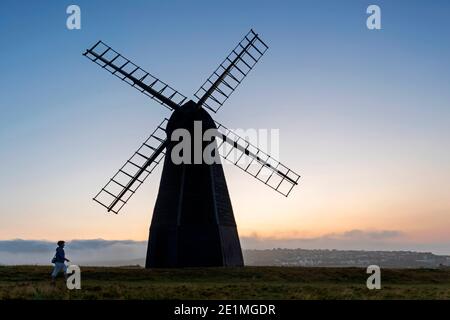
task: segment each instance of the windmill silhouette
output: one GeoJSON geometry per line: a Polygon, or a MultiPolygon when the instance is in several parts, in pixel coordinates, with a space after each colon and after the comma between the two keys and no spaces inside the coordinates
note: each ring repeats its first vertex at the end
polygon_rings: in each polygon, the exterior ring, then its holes
{"type": "MultiPolygon", "coordinates": [[[[177,142],[171,139],[173,132],[177,129],[185,129],[194,136],[196,122],[201,124],[201,135],[209,129],[215,129],[217,134],[208,142],[202,142],[203,151],[211,142],[221,156],[281,194],[288,196],[294,186],[298,184],[300,176],[264,152],[222,125],[212,119],[206,109],[217,112],[263,55],[268,47],[253,30],[250,30],[194,95],[197,101],[188,100],[185,96],[141,68],[101,41],[83,53],[89,59],[119,78],[172,111],[171,119],[164,119],[149,137],[100,191],[93,199],[111,212],[118,213],[166,155],[170,155],[177,142]]],[[[151,223],[146,263],[146,267],[233,266],[243,266],[243,258],[231,202],[222,166],[219,160],[212,164],[202,162],[198,164],[187,163],[175,164],[171,157],[166,156],[164,162],[160,185],[151,223]]]]}

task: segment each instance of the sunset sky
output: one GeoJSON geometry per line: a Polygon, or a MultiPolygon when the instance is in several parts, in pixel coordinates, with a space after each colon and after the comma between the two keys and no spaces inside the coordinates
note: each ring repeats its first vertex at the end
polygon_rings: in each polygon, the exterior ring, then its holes
{"type": "Polygon", "coordinates": [[[119,215],[109,214],[91,199],[124,162],[170,112],[101,69],[82,56],[82,52],[100,39],[185,95],[190,97],[250,28],[254,28],[271,48],[214,118],[230,128],[280,129],[280,161],[303,176],[287,199],[228,163],[224,166],[239,232],[242,237],[269,239],[336,239],[336,242],[318,242],[317,246],[340,247],[340,243],[351,241],[381,249],[415,248],[450,254],[450,25],[450,3],[446,1],[189,1],[7,1],[0,2],[0,91],[0,239],[117,239],[146,240],[160,178],[161,167],[150,177],[119,215]],[[67,30],[66,9],[72,3],[81,7],[82,30],[67,30]],[[371,4],[379,4],[382,14],[382,30],[368,30],[366,8],[371,4]]]}

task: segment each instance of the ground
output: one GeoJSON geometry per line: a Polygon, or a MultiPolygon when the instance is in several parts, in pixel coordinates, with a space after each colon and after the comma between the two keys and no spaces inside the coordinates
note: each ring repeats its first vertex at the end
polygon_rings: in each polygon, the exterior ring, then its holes
{"type": "Polygon", "coordinates": [[[55,287],[50,284],[51,266],[0,266],[0,299],[450,299],[450,269],[382,269],[381,278],[382,290],[368,290],[366,286],[367,270],[360,268],[325,268],[277,267],[215,268],[159,269],[148,270],[137,267],[110,268],[96,267],[81,267],[81,290],[68,290],[61,275],[55,287]]]}

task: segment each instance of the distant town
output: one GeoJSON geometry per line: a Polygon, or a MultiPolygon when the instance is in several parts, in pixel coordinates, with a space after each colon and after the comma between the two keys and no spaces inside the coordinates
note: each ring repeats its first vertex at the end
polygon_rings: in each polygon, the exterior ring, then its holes
{"type": "Polygon", "coordinates": [[[246,265],[259,266],[297,266],[320,267],[366,267],[372,264],[382,267],[397,268],[427,268],[450,267],[450,256],[442,256],[427,252],[399,251],[361,251],[351,250],[347,251],[341,250],[317,250],[295,249],[271,249],[269,250],[244,250],[244,258],[246,265]]]}
{"type": "MultiPolygon", "coordinates": [[[[282,266],[327,267],[366,267],[372,264],[388,268],[450,268],[450,255],[439,255],[428,252],[402,251],[375,251],[353,250],[315,249],[243,249],[245,266],[282,266]]],[[[90,266],[144,266],[147,247],[147,241],[141,241],[90,239],[91,240],[71,240],[67,248],[67,253],[70,260],[79,265],[90,266]]],[[[0,240],[0,265],[49,265],[55,250],[55,243],[43,240],[28,240],[15,239],[11,240],[0,240]]]]}

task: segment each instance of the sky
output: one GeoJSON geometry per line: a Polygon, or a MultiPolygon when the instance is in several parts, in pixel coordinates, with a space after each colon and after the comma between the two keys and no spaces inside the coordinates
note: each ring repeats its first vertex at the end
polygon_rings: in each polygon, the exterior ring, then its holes
{"type": "Polygon", "coordinates": [[[418,249],[450,254],[450,90],[449,32],[450,4],[446,1],[235,1],[7,1],[0,2],[0,239],[69,239],[146,240],[162,168],[155,171],[119,215],[109,214],[91,199],[164,118],[170,116],[169,111],[105,72],[82,56],[82,52],[100,39],[189,98],[251,27],[257,31],[270,49],[214,118],[229,128],[280,129],[280,161],[301,175],[300,184],[285,198],[230,164],[224,167],[240,236],[264,241],[269,247],[281,239],[329,239],[317,242],[318,247],[344,248],[349,243],[362,249],[418,249]],[[368,30],[366,8],[371,4],[380,5],[382,30],[368,30]],[[68,30],[66,9],[72,3],[81,7],[81,30],[68,30]]]}

